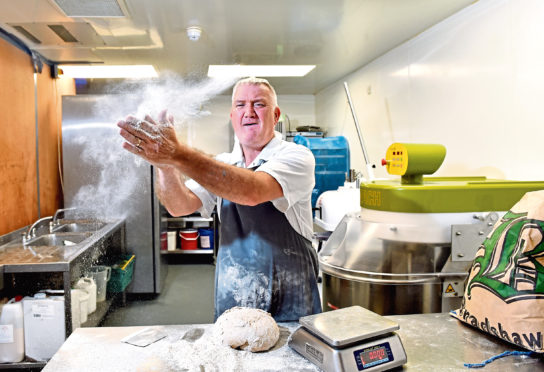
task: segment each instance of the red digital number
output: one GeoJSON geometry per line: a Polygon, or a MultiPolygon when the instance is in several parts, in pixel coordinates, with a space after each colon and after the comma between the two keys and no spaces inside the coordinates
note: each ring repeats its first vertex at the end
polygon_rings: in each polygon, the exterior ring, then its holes
{"type": "Polygon", "coordinates": [[[383,360],[387,361],[387,356],[385,347],[381,347],[376,349],[366,351],[360,354],[359,353],[359,358],[363,366],[367,365],[365,364],[373,363],[377,361],[383,361],[383,360]]]}
{"type": "Polygon", "coordinates": [[[385,355],[384,349],[382,348],[383,349],[378,349],[370,352],[369,355],[370,359],[383,359],[385,355]]]}

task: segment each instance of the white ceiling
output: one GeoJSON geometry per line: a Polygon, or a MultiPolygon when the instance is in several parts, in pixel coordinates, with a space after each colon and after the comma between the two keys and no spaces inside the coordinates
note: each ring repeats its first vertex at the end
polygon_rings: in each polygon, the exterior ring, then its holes
{"type": "Polygon", "coordinates": [[[205,76],[209,64],[317,64],[316,69],[303,78],[269,78],[280,94],[313,94],[468,5],[473,4],[473,0],[200,0],[0,0],[0,27],[21,39],[27,46],[53,62],[92,62],[110,64],[152,64],[159,72],[173,71],[183,76],[205,76]],[[117,18],[97,17],[70,18],[64,15],[56,3],[69,3],[76,9],[93,3],[99,10],[104,10],[106,5],[118,6],[126,16],[117,18]],[[65,42],[50,29],[48,25],[62,25],[76,38],[77,42],[65,42]],[[196,24],[204,30],[201,39],[196,42],[188,40],[185,29],[196,24]],[[40,40],[41,45],[30,41],[14,27],[21,26],[40,40]]]}

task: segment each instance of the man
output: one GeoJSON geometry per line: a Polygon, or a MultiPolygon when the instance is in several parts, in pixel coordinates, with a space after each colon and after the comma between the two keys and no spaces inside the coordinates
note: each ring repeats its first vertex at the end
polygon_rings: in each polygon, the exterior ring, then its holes
{"type": "Polygon", "coordinates": [[[271,313],[277,321],[297,321],[299,317],[320,312],[321,308],[316,278],[318,269],[316,254],[311,245],[312,229],[311,194],[314,183],[315,159],[308,148],[281,140],[281,134],[273,130],[281,114],[273,87],[265,79],[247,78],[239,81],[234,87],[230,117],[236,137],[233,152],[218,155],[215,160],[180,142],[175,135],[172,116],[167,118],[166,111],[160,113],[158,123],[147,115],[144,122],[130,116],[118,123],[125,141],[124,148],[155,165],[157,169],[157,187],[160,200],[173,216],[187,215],[198,210],[206,217],[217,204],[220,220],[220,240],[215,277],[215,319],[232,306],[242,306],[262,309],[271,313]],[[181,182],[183,175],[191,178],[185,183],[181,182]]]}

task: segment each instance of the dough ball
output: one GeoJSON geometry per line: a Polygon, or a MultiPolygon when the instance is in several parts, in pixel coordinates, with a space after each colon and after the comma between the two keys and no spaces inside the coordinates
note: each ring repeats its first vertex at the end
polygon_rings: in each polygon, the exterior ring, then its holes
{"type": "Polygon", "coordinates": [[[233,307],[222,314],[217,320],[214,326],[214,335],[223,345],[227,345],[233,348],[238,348],[252,352],[265,351],[271,348],[275,345],[279,338],[280,333],[279,328],[275,321],[269,313],[259,309],[240,307],[233,307]]]}

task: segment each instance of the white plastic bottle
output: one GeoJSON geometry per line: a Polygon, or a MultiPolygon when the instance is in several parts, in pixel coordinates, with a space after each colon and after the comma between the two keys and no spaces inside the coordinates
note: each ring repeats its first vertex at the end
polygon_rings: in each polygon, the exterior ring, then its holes
{"type": "Polygon", "coordinates": [[[13,363],[20,362],[24,359],[25,353],[24,344],[23,311],[22,302],[12,299],[7,303],[0,306],[0,363],[13,363]]]}
{"type": "Polygon", "coordinates": [[[88,310],[87,314],[92,314],[96,309],[97,286],[92,278],[83,277],[79,279],[74,288],[85,290],[89,295],[88,303],[87,306],[88,310]]]}

